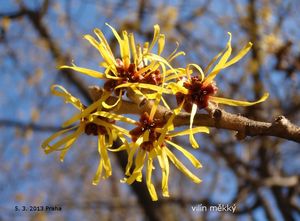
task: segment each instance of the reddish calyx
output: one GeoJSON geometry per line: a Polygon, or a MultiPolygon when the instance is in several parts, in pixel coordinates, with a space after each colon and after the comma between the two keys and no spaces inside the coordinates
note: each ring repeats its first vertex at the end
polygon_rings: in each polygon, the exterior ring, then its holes
{"type": "Polygon", "coordinates": [[[115,87],[122,84],[127,83],[146,83],[155,85],[159,85],[162,83],[162,79],[161,74],[159,69],[158,69],[154,71],[149,70],[145,72],[141,73],[137,72],[142,68],[138,67],[136,68],[134,63],[131,63],[128,68],[124,68],[123,64],[117,67],[117,69],[118,77],[121,78],[117,80],[113,79],[109,79],[105,82],[104,87],[105,90],[110,91],[114,91],[117,96],[120,92],[120,88],[119,90],[115,90],[115,87]]]}
{"type": "MultiPolygon", "coordinates": [[[[90,122],[85,125],[85,133],[88,135],[92,135],[96,136],[101,135],[106,135],[108,134],[107,130],[104,126],[96,124],[97,123],[90,122]]],[[[98,116],[97,118],[106,122],[114,124],[115,122],[115,121],[104,117],[98,116]]]]}
{"type": "Polygon", "coordinates": [[[192,105],[195,104],[198,106],[198,109],[202,109],[207,107],[208,105],[209,97],[217,93],[218,88],[216,86],[214,82],[204,86],[202,81],[197,76],[193,76],[190,81],[188,81],[184,82],[183,86],[188,89],[188,94],[184,94],[180,92],[176,93],[176,98],[178,105],[182,103],[184,99],[185,101],[183,108],[188,112],[191,112],[192,109],[192,105]]]}
{"type": "Polygon", "coordinates": [[[137,124],[138,126],[129,132],[132,138],[132,142],[136,142],[138,138],[144,134],[148,129],[149,133],[149,137],[148,141],[144,141],[141,145],[140,147],[146,151],[150,152],[153,149],[154,145],[153,145],[156,140],[158,140],[158,138],[162,134],[156,131],[157,128],[161,128],[164,126],[165,122],[159,119],[153,119],[155,120],[150,119],[149,115],[146,111],[145,113],[143,113],[138,123],[137,124]]]}

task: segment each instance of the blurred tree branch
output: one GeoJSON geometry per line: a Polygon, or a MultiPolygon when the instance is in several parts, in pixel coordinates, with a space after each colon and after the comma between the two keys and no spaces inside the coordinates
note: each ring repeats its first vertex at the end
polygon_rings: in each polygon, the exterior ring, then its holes
{"type": "Polygon", "coordinates": [[[51,132],[60,130],[61,128],[59,127],[47,125],[41,125],[30,122],[31,123],[26,123],[14,120],[10,120],[0,119],[0,126],[3,127],[15,127],[23,129],[31,129],[37,131],[41,131],[45,132],[47,131],[51,131],[51,132]]]}

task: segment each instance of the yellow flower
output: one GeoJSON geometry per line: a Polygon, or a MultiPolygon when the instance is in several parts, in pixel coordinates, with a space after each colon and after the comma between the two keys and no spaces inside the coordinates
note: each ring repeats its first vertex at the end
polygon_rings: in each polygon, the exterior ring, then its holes
{"type": "Polygon", "coordinates": [[[87,107],[84,106],[79,99],[73,96],[64,88],[58,85],[53,85],[51,88],[51,92],[55,95],[64,98],[66,103],[71,103],[79,111],[63,124],[64,127],[69,127],[55,133],[48,138],[42,143],[42,147],[47,155],[48,154],[54,151],[61,151],[60,160],[64,160],[65,155],[81,134],[86,133],[84,134],[97,136],[98,140],[98,151],[100,156],[100,160],[97,171],[94,178],[93,183],[95,186],[99,182],[102,176],[102,171],[104,167],[105,173],[104,178],[111,176],[112,170],[110,160],[107,151],[112,145],[114,140],[119,137],[124,144],[122,145],[128,145],[125,136],[130,136],[128,131],[115,125],[115,120],[123,121],[128,123],[135,124],[135,121],[125,117],[103,111],[101,104],[109,95],[108,93],[104,93],[100,99],[87,107]],[[53,141],[63,135],[65,135],[56,142],[53,141]],[[77,122],[76,126],[70,127],[69,126],[77,122]],[[52,141],[55,144],[50,144],[52,141]]]}
{"type": "MultiPolygon", "coordinates": [[[[241,49],[237,55],[230,59],[231,51],[232,51],[231,44],[231,33],[227,33],[229,34],[229,40],[226,47],[224,51],[215,56],[209,64],[204,71],[196,64],[191,64],[187,65],[185,72],[186,76],[181,78],[179,81],[169,83],[167,87],[171,89],[176,96],[177,102],[179,104],[185,102],[183,107],[186,111],[191,113],[190,124],[190,128],[192,128],[193,120],[198,107],[198,109],[206,108],[210,102],[218,104],[225,104],[233,106],[248,106],[256,104],[264,101],[268,98],[269,94],[265,93],[259,100],[252,102],[229,99],[215,96],[218,89],[214,81],[213,81],[220,71],[234,64],[246,55],[252,46],[252,43],[249,42],[245,47],[241,49]],[[199,72],[199,75],[195,76],[191,76],[192,72],[190,69],[192,67],[196,68],[199,72]],[[216,65],[212,69],[212,65],[219,59],[216,65]]],[[[192,134],[190,136],[190,141],[193,147],[198,147],[195,140],[192,134]]]]}
{"type": "Polygon", "coordinates": [[[63,66],[60,68],[69,68],[87,75],[93,77],[106,80],[104,84],[104,90],[112,92],[114,91],[119,98],[114,105],[109,105],[104,102],[103,106],[108,109],[114,107],[119,103],[124,92],[124,88],[129,87],[133,88],[137,92],[136,84],[139,86],[143,87],[143,85],[160,85],[162,82],[163,75],[169,75],[177,72],[169,63],[175,58],[180,55],[184,55],[184,52],[177,52],[177,47],[171,55],[166,58],[166,59],[160,56],[163,51],[165,44],[165,36],[160,33],[160,29],[158,25],[154,25],[154,33],[152,43],[145,42],[143,46],[135,43],[135,39],[132,33],[129,34],[124,30],[121,37],[114,28],[107,24],[105,25],[109,26],[118,42],[120,50],[120,58],[116,58],[113,53],[103,33],[98,29],[94,29],[94,31],[99,41],[98,41],[90,35],[85,35],[84,38],[90,42],[99,52],[104,61],[99,64],[105,69],[104,73],[89,69],[76,66],[63,66]],[[160,67],[162,63],[171,69],[162,73],[160,67]],[[152,53],[152,51],[157,43],[157,53],[152,53]],[[116,87],[120,85],[123,87],[116,87]]]}
{"type": "Polygon", "coordinates": [[[200,162],[190,153],[182,147],[172,141],[172,137],[187,135],[191,133],[196,133],[201,132],[210,133],[207,127],[198,127],[178,132],[170,132],[174,129],[173,122],[174,117],[180,112],[182,105],[180,107],[175,110],[167,122],[160,120],[162,119],[151,118],[148,113],[144,113],[141,117],[137,127],[130,131],[133,142],[129,144],[128,163],[126,169],[125,175],[130,176],[121,181],[131,184],[135,181],[141,182],[142,178],[142,170],[145,164],[147,164],[146,177],[146,183],[150,194],[153,201],[158,200],[155,188],[151,179],[153,167],[153,161],[157,158],[162,171],[162,195],[165,197],[169,197],[168,183],[169,175],[169,160],[181,171],[195,183],[199,183],[202,181],[185,167],[175,155],[171,151],[168,146],[171,146],[183,153],[186,158],[197,168],[202,167],[200,162]],[[135,167],[131,175],[130,171],[133,163],[133,158],[136,153],[135,162],[135,167]]]}

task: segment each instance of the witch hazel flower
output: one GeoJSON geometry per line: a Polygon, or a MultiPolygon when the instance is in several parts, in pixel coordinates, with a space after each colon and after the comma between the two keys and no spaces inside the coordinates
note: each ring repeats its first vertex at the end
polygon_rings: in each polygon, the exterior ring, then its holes
{"type": "Polygon", "coordinates": [[[59,85],[52,85],[51,90],[52,94],[63,98],[65,102],[73,105],[79,112],[72,116],[66,121],[62,125],[64,129],[60,130],[49,137],[42,143],[42,147],[47,155],[48,154],[56,151],[60,152],[60,160],[63,161],[67,152],[68,152],[71,147],[81,135],[85,134],[89,136],[96,136],[98,140],[98,150],[100,157],[100,159],[97,171],[93,180],[94,185],[98,184],[101,178],[108,178],[112,173],[112,169],[109,157],[108,156],[108,149],[112,146],[114,141],[118,138],[122,141],[123,145],[127,145],[127,141],[125,137],[130,137],[129,131],[116,125],[116,121],[121,121],[132,124],[137,124],[134,120],[112,113],[107,112],[103,110],[102,103],[109,95],[104,93],[102,97],[87,107],[77,98],[72,95],[63,87],[59,85]],[[104,169],[105,175],[102,175],[104,169]]]}
{"type": "Polygon", "coordinates": [[[190,129],[177,132],[173,132],[174,128],[173,121],[176,115],[178,115],[183,105],[181,105],[175,109],[167,121],[153,117],[146,112],[143,113],[136,127],[129,132],[132,138],[132,142],[129,144],[130,148],[128,151],[128,161],[125,174],[128,176],[121,181],[130,184],[136,181],[141,183],[143,174],[142,169],[146,164],[146,182],[149,193],[153,201],[158,200],[157,194],[151,179],[153,170],[154,170],[153,161],[157,159],[161,168],[162,174],[162,195],[165,197],[169,197],[169,191],[168,186],[170,169],[169,168],[170,161],[182,172],[194,182],[199,183],[202,181],[188,169],[182,163],[174,154],[170,148],[174,148],[182,153],[191,163],[196,168],[201,168],[202,166],[200,162],[190,153],[184,148],[172,141],[174,137],[187,135],[191,133],[193,134],[202,132],[209,133],[208,127],[196,127],[191,130],[190,129]],[[135,165],[132,173],[130,172],[134,161],[135,165]]]}
{"type": "MultiPolygon", "coordinates": [[[[250,42],[239,51],[236,56],[230,59],[231,51],[232,53],[231,40],[231,33],[229,33],[229,39],[226,48],[212,59],[212,60],[209,64],[204,71],[196,64],[188,64],[186,68],[185,75],[184,77],[180,77],[177,82],[170,82],[167,87],[171,89],[173,94],[175,94],[178,105],[183,102],[183,106],[184,110],[191,113],[190,120],[190,129],[192,128],[193,120],[198,109],[203,109],[208,107],[209,103],[218,104],[224,104],[234,106],[248,106],[256,104],[264,101],[268,98],[269,94],[265,92],[262,97],[258,100],[253,102],[236,100],[232,99],[224,98],[216,96],[218,89],[217,85],[214,79],[220,72],[222,70],[234,64],[244,57],[248,52],[252,46],[252,43],[250,42]],[[193,72],[192,73],[191,67],[192,67],[198,70],[199,74],[195,76],[192,76],[193,72]],[[218,61],[216,65],[212,68],[213,64],[218,61]]],[[[198,147],[194,138],[192,134],[190,136],[190,141],[193,147],[198,147]]]]}
{"type": "Polygon", "coordinates": [[[116,106],[120,103],[122,95],[124,94],[127,88],[133,88],[138,94],[149,93],[146,91],[140,92],[138,88],[145,88],[153,90],[157,89],[156,85],[161,85],[163,76],[178,72],[170,64],[171,61],[177,57],[185,53],[181,51],[177,53],[177,48],[166,58],[161,56],[165,46],[165,35],[161,34],[159,25],[154,25],[154,31],[152,43],[147,42],[140,44],[136,44],[134,35],[130,32],[128,35],[127,31],[123,31],[121,36],[111,25],[106,24],[112,31],[119,44],[120,53],[120,57],[116,57],[112,51],[102,31],[98,29],[94,29],[94,32],[98,39],[98,41],[90,35],[85,35],[84,38],[92,44],[98,51],[102,58],[99,66],[105,70],[102,72],[77,66],[74,64],[71,66],[64,65],[59,68],[64,69],[71,69],[95,78],[104,80],[104,89],[109,92],[118,96],[118,100],[114,104],[110,105],[104,101],[103,106],[108,109],[110,109],[116,106]],[[161,64],[167,66],[171,70],[162,71],[161,64]],[[153,52],[155,46],[157,49],[157,53],[153,52]]]}

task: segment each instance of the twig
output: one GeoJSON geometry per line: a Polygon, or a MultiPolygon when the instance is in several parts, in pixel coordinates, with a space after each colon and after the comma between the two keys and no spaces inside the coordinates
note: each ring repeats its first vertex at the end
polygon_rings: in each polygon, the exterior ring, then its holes
{"type": "Polygon", "coordinates": [[[0,126],[3,127],[15,127],[25,129],[31,129],[37,131],[47,131],[51,132],[60,130],[61,128],[57,126],[41,125],[33,123],[28,123],[11,120],[1,119],[0,122],[0,126]]]}
{"type": "MultiPolygon", "coordinates": [[[[290,140],[295,142],[300,143],[300,127],[297,126],[291,123],[288,119],[283,116],[278,116],[272,123],[253,120],[236,114],[232,114],[220,109],[214,109],[208,114],[196,114],[194,121],[194,125],[212,127],[222,129],[232,130],[237,132],[236,137],[240,140],[245,138],[248,136],[254,137],[255,136],[272,136],[290,140]]],[[[146,101],[145,99],[137,98],[136,99],[136,95],[134,99],[136,106],[129,102],[124,102],[121,107],[118,111],[118,113],[127,113],[126,110],[130,110],[130,114],[139,114],[142,112],[150,112],[153,104],[152,101],[146,101]],[[126,106],[129,105],[130,107],[126,106]]],[[[174,126],[180,126],[189,125],[190,119],[190,114],[185,112],[186,113],[180,113],[174,120],[174,126]]],[[[160,105],[157,110],[156,117],[159,118],[168,118],[171,112],[166,108],[160,105]]],[[[129,93],[128,97],[132,99],[132,95],[129,93]]]]}

